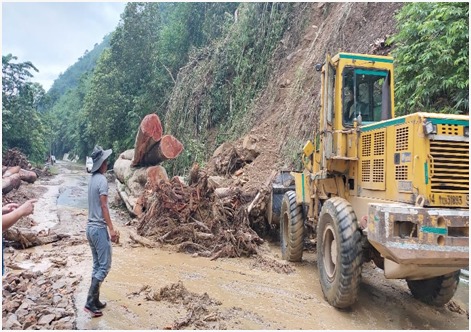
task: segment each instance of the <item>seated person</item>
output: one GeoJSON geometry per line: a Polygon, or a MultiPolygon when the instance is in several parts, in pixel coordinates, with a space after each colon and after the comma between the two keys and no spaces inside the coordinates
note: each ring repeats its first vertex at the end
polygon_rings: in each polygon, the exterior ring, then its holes
{"type": "Polygon", "coordinates": [[[345,106],[344,109],[343,115],[343,119],[345,123],[353,123],[353,121],[355,117],[355,107],[353,107],[354,103],[354,94],[353,89],[350,85],[345,92],[345,100],[347,101],[345,106]]]}

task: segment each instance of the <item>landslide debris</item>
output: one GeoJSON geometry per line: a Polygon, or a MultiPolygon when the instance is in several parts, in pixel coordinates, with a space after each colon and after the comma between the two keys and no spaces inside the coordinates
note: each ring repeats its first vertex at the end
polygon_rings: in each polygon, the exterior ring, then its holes
{"type": "Polygon", "coordinates": [[[31,168],[31,164],[25,155],[17,148],[11,148],[13,149],[8,149],[2,156],[2,165],[8,167],[15,166],[19,166],[24,169],[29,169],[31,168]]]}
{"type": "Polygon", "coordinates": [[[185,327],[195,329],[224,329],[224,325],[219,322],[220,318],[220,314],[217,309],[222,303],[209,297],[206,292],[201,295],[188,291],[180,279],[178,282],[162,287],[158,291],[154,291],[150,286],[146,285],[142,287],[140,291],[134,294],[143,295],[146,300],[151,301],[164,301],[169,302],[175,305],[181,305],[187,312],[185,317],[177,319],[169,326],[163,328],[168,329],[179,330],[185,327]]]}
{"type": "Polygon", "coordinates": [[[235,187],[221,188],[216,188],[208,181],[209,175],[195,164],[189,176],[190,180],[188,185],[182,182],[179,177],[174,177],[169,181],[161,180],[153,186],[148,183],[146,187],[146,192],[141,198],[144,210],[137,227],[138,234],[154,240],[154,241],[177,246],[177,250],[215,259],[222,257],[233,257],[250,256],[257,253],[257,246],[264,242],[251,227],[249,219],[248,205],[253,202],[256,196],[254,192],[246,193],[235,187]]]}
{"type": "Polygon", "coordinates": [[[2,325],[3,329],[12,330],[24,330],[28,329],[51,330],[70,330],[75,329],[75,306],[73,298],[76,287],[83,277],[72,274],[66,275],[61,275],[60,268],[58,271],[34,272],[28,271],[24,271],[18,274],[10,273],[6,275],[2,282],[2,325]]]}

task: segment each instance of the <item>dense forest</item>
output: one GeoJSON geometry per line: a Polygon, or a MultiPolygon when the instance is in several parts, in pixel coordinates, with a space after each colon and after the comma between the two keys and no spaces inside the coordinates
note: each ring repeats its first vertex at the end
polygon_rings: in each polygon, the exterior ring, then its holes
{"type": "MultiPolygon", "coordinates": [[[[162,121],[165,133],[174,135],[183,143],[185,150],[179,158],[165,165],[169,174],[184,174],[194,162],[204,163],[221,143],[238,138],[250,131],[249,119],[260,104],[260,97],[274,80],[281,63],[281,55],[299,44],[305,30],[312,24],[311,16],[314,11],[325,21],[338,8],[343,9],[342,4],[294,3],[146,3],[132,2],[127,4],[116,29],[82,57],[57,79],[47,93],[39,84],[29,82],[37,69],[32,63],[11,54],[2,55],[2,150],[18,146],[32,161],[41,162],[50,151],[59,156],[66,152],[85,158],[96,144],[120,152],[133,147],[137,128],[142,118],[149,113],[156,113],[162,121]]],[[[386,39],[395,58],[396,82],[396,115],[419,111],[468,114],[469,69],[469,3],[409,3],[402,5],[395,16],[395,33],[386,39]]],[[[317,57],[319,61],[328,52],[338,51],[339,45],[331,45],[317,57]]],[[[346,15],[356,8],[352,5],[345,9],[346,15]]],[[[328,24],[319,23],[320,28],[327,29],[328,24]]],[[[364,4],[365,12],[373,5],[364,4]]]]}

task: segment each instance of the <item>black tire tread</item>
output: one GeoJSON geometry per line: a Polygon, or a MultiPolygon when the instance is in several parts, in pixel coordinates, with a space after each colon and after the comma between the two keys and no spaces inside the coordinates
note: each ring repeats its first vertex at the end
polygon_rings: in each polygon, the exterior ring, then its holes
{"type": "Polygon", "coordinates": [[[340,261],[337,265],[338,270],[334,281],[330,283],[326,275],[322,276],[324,271],[322,253],[323,255],[322,232],[321,228],[327,225],[321,225],[321,219],[318,224],[318,258],[317,258],[321,284],[324,295],[329,303],[335,307],[340,308],[350,307],[356,300],[359,288],[361,277],[361,260],[362,254],[361,237],[356,220],[356,217],[350,204],[344,199],[337,196],[326,201],[323,206],[321,212],[321,216],[327,212],[331,215],[333,223],[337,223],[338,232],[339,232],[337,241],[341,242],[339,251],[340,261]]]}
{"type": "Polygon", "coordinates": [[[455,293],[458,286],[459,280],[460,270],[440,276],[421,280],[407,280],[408,287],[415,298],[427,304],[435,306],[442,306],[449,302],[455,293]]]}
{"type": "Polygon", "coordinates": [[[302,261],[304,233],[304,221],[302,207],[296,203],[296,195],[294,191],[287,191],[283,198],[280,221],[280,241],[282,252],[282,258],[292,262],[302,261]],[[285,233],[284,228],[283,216],[286,212],[288,215],[288,224],[287,237],[284,236],[285,233]],[[288,211],[283,210],[288,208],[288,211]]]}

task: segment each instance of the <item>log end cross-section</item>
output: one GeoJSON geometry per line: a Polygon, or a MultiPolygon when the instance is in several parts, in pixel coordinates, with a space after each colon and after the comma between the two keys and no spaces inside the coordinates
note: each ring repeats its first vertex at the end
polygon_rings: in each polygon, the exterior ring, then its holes
{"type": "Polygon", "coordinates": [[[160,152],[162,160],[175,159],[183,150],[183,145],[178,139],[171,135],[164,135],[161,140],[160,145],[160,152]]]}
{"type": "Polygon", "coordinates": [[[135,144],[134,155],[131,166],[134,167],[142,164],[143,158],[154,148],[157,143],[161,140],[163,131],[160,119],[157,115],[153,113],[145,116],[141,122],[139,129],[136,136],[135,144]]]}

